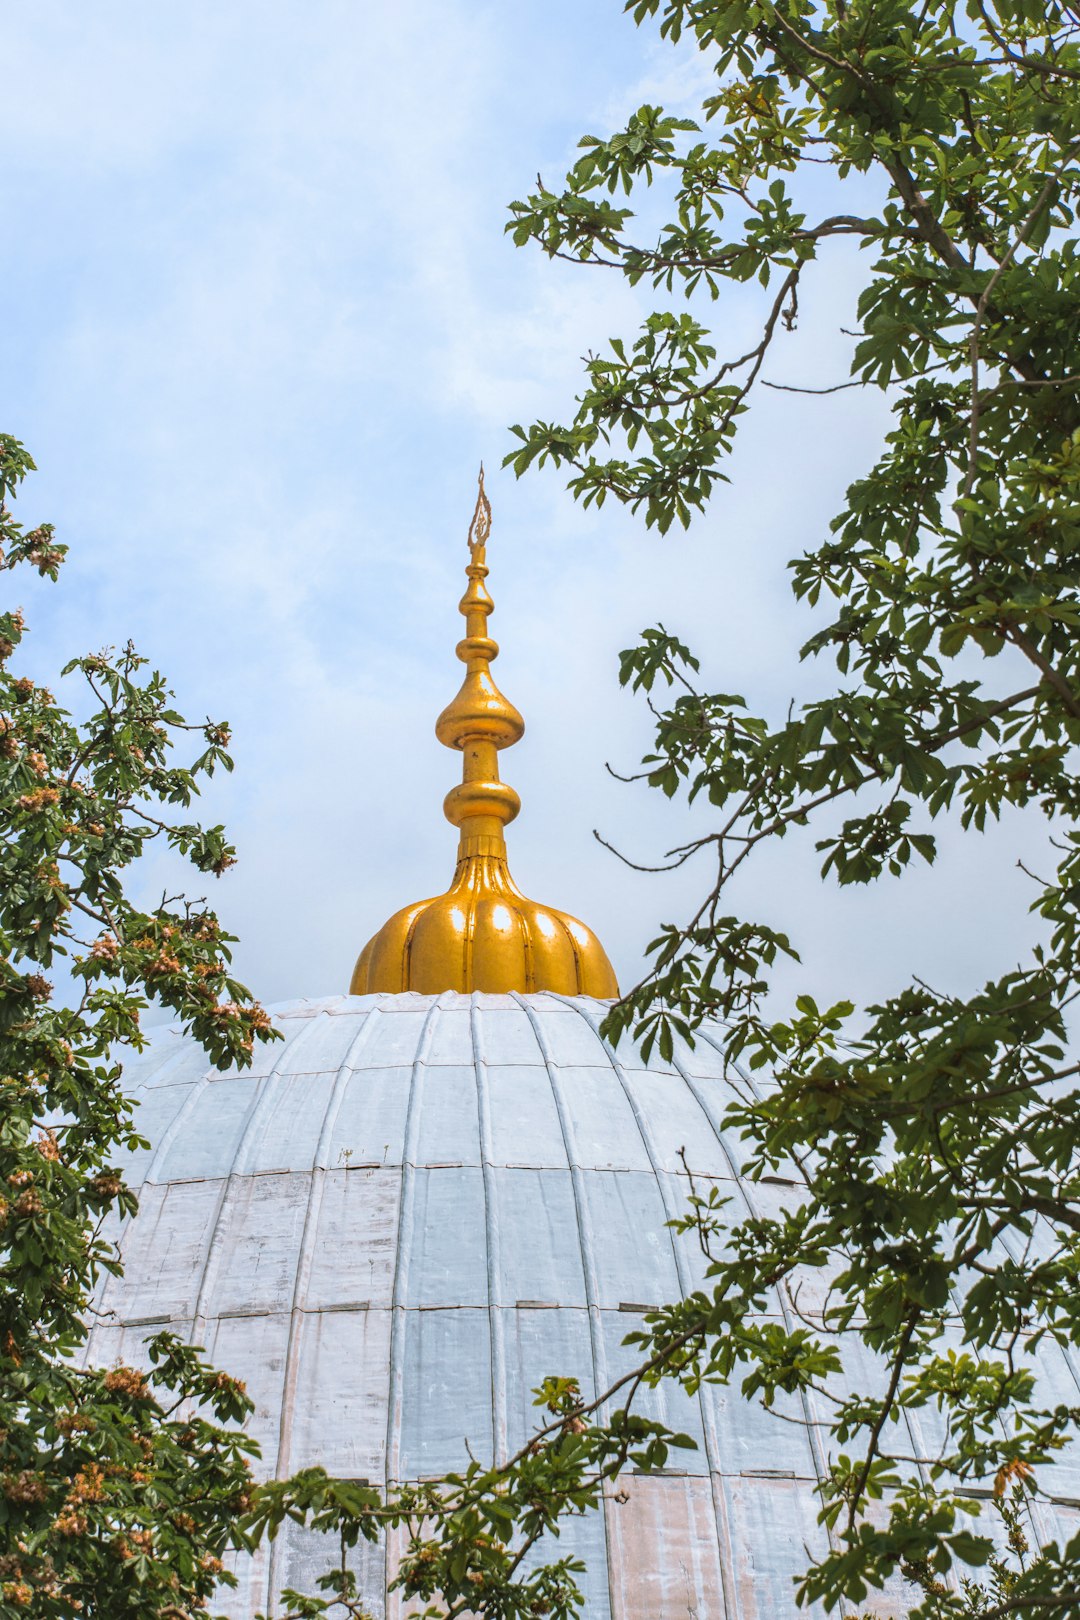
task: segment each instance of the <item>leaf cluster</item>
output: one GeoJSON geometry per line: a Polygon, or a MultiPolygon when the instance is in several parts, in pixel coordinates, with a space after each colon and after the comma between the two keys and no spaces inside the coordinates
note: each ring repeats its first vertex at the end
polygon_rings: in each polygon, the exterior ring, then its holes
{"type": "MultiPolygon", "coordinates": [[[[61,674],[85,681],[91,700],[88,717],[77,723],[48,690],[16,672],[25,618],[12,606],[0,618],[0,1617],[69,1620],[84,1614],[164,1620],[205,1613],[228,1575],[223,1557],[242,1542],[237,1522],[250,1508],[252,1443],[240,1426],[252,1407],[241,1383],[206,1363],[199,1348],[163,1333],[149,1343],[144,1365],[87,1368],[81,1361],[100,1281],[121,1269],[115,1241],[119,1221],[138,1207],[122,1171],[129,1150],[146,1145],[121,1082],[121,1058],[144,1044],[140,1020],[152,999],[170,1009],[220,1068],[250,1063],[255,1042],[276,1038],[267,1016],[230,973],[231,938],[205,903],[165,899],[150,911],[131,903],[127,873],[153,840],[165,841],[203,873],[220,874],[235,859],[222,831],[175,815],[189,811],[203,777],[230,766],[227,726],[209,721],[190,727],[176,710],[164,681],[131,648],[74,659],[61,674]],[[172,750],[191,735],[199,739],[194,761],[177,766],[172,750]],[[65,969],[70,989],[58,994],[45,973],[65,969]]],[[[27,531],[15,514],[15,496],[34,463],[17,440],[0,435],[0,572],[28,566],[55,580],[67,552],[46,524],[27,531]]]]}

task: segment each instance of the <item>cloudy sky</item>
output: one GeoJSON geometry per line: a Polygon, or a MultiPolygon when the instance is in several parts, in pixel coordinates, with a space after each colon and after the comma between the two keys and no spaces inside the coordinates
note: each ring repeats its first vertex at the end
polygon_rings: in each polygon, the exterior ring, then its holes
{"type": "MultiPolygon", "coordinates": [[[[630,874],[592,840],[595,827],[638,860],[651,860],[697,825],[644,788],[620,787],[603,768],[631,769],[649,743],[648,712],[616,686],[617,651],[659,620],[696,647],[709,680],[775,718],[828,677],[796,663],[808,622],[789,597],[784,560],[819,538],[848,481],[868,464],[885,419],[881,408],[848,392],[823,400],[761,394],[726,486],[688,535],[659,540],[623,510],[580,513],[553,474],[498,473],[511,422],[568,412],[585,350],[636,327],[652,295],[511,245],[503,233],[508,201],[564,172],[580,134],[609,132],[645,99],[691,111],[703,82],[701,65],[625,19],[618,0],[234,0],[169,7],[101,0],[91,8],[39,0],[4,19],[1,426],[25,441],[40,465],[21,515],[54,521],[73,553],[58,589],[18,585],[32,628],[32,673],[52,683],[67,656],[132,639],[169,676],[183,711],[233,721],[237,773],[205,794],[204,817],[227,822],[241,860],[212,896],[240,940],[237,969],[264,1001],[344,990],[358,948],[397,906],[447,886],[456,838],[439,808],[458,768],[433,737],[433,719],[457,687],[458,599],[478,461],[486,460],[496,525],[490,556],[501,684],[526,715],[527,738],[502,761],[525,806],[510,835],[514,876],[530,895],[578,914],[596,928],[627,985],[660,921],[682,917],[708,876],[703,866],[663,879],[630,874]]],[[[789,929],[805,960],[784,988],[870,998],[913,971],[948,989],[1011,963],[1029,933],[1027,884],[1012,863],[1031,838],[1012,823],[986,843],[949,844],[940,870],[858,895],[821,886],[809,841],[791,840],[740,876],[732,907],[789,929]]],[[[841,251],[808,281],[799,330],[775,356],[774,380],[822,386],[845,377],[852,309],[865,266],[841,251]]],[[[754,329],[758,294],[748,289],[710,313],[725,349],[754,329]]],[[[174,877],[162,861],[141,878],[148,896],[174,877]]]]}

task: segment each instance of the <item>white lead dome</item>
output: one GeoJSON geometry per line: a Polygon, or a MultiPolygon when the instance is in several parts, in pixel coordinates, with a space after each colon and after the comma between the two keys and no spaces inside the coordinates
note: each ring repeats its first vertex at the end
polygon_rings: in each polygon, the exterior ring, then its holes
{"type": "MultiPolygon", "coordinates": [[[[669,1064],[642,1061],[630,1044],[616,1056],[596,1033],[607,1004],[543,993],[341,996],[272,1009],[286,1042],[259,1048],[253,1070],[219,1075],[193,1040],[165,1029],[126,1073],[139,1104],[135,1125],[154,1145],[129,1171],[141,1208],[121,1235],[125,1275],[107,1283],[87,1354],[96,1362],[142,1361],[141,1340],[166,1326],[205,1346],[216,1364],[247,1381],[266,1475],[320,1464],[333,1475],[379,1482],[437,1476],[475,1456],[502,1458],[521,1445],[538,1418],[531,1392],[547,1374],[575,1375],[588,1396],[632,1365],[621,1342],[646,1310],[699,1286],[705,1265],[697,1245],[666,1226],[687,1207],[682,1147],[696,1176],[725,1183],[733,1213],[769,1213],[801,1196],[789,1181],[742,1182],[740,1146],[720,1129],[730,1092],[708,1033],[669,1064]]],[[[792,1403],[776,1418],[730,1389],[707,1387],[693,1400],[668,1384],[645,1394],[640,1409],[696,1436],[698,1451],[675,1453],[662,1475],[625,1475],[601,1512],[569,1522],[551,1557],[570,1549],[585,1559],[586,1620],[767,1620],[796,1614],[791,1580],[821,1543],[814,1485],[822,1470],[811,1406],[792,1403]]],[[[312,1589],[333,1553],[313,1534],[288,1526],[274,1546],[240,1569],[242,1585],[220,1604],[236,1620],[271,1611],[282,1586],[312,1589]]],[[[359,1547],[364,1600],[374,1616],[401,1614],[400,1597],[385,1592],[394,1549],[359,1547]]],[[[1036,1532],[1067,1537],[1080,1487],[1080,1469],[1063,1460],[1036,1532]]],[[[1039,1353],[1048,1402],[1077,1403],[1077,1372],[1050,1346],[1039,1353]]],[[[802,1310],[818,1309],[823,1282],[812,1274],[798,1299],[802,1310]]],[[[924,1457],[934,1440],[912,1417],[911,1449],[924,1457]]],[[[907,1612],[901,1596],[870,1602],[879,1616],[907,1612]]]]}

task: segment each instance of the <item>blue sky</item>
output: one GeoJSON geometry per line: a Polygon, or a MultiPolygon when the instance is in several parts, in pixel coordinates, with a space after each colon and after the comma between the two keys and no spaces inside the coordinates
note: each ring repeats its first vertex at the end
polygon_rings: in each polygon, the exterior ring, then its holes
{"type": "MultiPolygon", "coordinates": [[[[848,481],[868,465],[885,418],[881,406],[846,393],[823,400],[761,394],[725,487],[688,536],[660,541],[624,510],[581,513],[553,475],[498,474],[510,422],[568,412],[585,350],[636,327],[652,295],[512,246],[502,232],[509,200],[564,172],[580,134],[609,132],[645,99],[689,112],[705,81],[701,64],[626,20],[617,0],[401,0],[193,3],[181,8],[102,0],[90,9],[38,0],[5,18],[2,390],[4,428],[25,441],[40,464],[22,515],[54,521],[73,553],[57,590],[19,584],[32,629],[32,672],[51,683],[69,655],[131,638],[170,678],[183,711],[233,721],[237,774],[206,793],[204,817],[227,822],[241,860],[212,896],[240,940],[236,966],[264,1001],[344,989],[358,948],[398,905],[447,886],[455,839],[440,810],[457,761],[434,741],[433,720],[459,683],[457,604],[478,461],[486,460],[496,525],[490,555],[500,682],[526,716],[527,738],[502,761],[525,806],[510,835],[513,872],[526,893],[580,915],[600,934],[627,985],[660,921],[681,917],[708,876],[703,866],[663,879],[629,874],[591,839],[594,826],[644,861],[703,824],[603,770],[632,768],[649,742],[648,712],[616,687],[617,651],[658,620],[695,645],[710,680],[775,718],[828,677],[796,664],[807,621],[788,596],[784,560],[820,536],[848,481]]],[[[874,997],[912,970],[955,990],[1008,961],[1029,932],[1026,882],[1010,863],[1034,837],[1013,822],[990,838],[1004,876],[988,885],[986,845],[948,841],[941,870],[858,895],[822,888],[807,843],[791,840],[738,879],[732,908],[789,928],[806,960],[784,983],[826,996],[874,997]]],[[[841,250],[808,281],[799,328],[768,371],[777,380],[821,386],[845,377],[853,306],[865,267],[841,250]]],[[[707,313],[726,349],[752,332],[760,305],[752,288],[707,313]]],[[[176,877],[164,859],[142,875],[148,896],[176,877]]]]}

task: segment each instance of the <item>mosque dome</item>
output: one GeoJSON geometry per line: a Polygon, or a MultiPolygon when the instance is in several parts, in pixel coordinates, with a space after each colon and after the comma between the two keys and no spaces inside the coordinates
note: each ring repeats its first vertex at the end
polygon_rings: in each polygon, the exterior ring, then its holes
{"type": "MultiPolygon", "coordinates": [[[[788,1195],[783,1186],[742,1187],[739,1152],[720,1127],[728,1095],[716,1050],[706,1038],[666,1065],[611,1051],[596,1032],[606,1003],[541,993],[335,997],[273,1009],[286,1041],[261,1049],[251,1070],[218,1074],[192,1040],[165,1030],[129,1069],[140,1131],[155,1145],[128,1169],[141,1206],[122,1239],[124,1275],[107,1283],[90,1349],[95,1361],[138,1361],[140,1339],[166,1327],[191,1338],[248,1385],[266,1476],[320,1464],[333,1475],[379,1482],[437,1476],[477,1458],[504,1458],[522,1445],[538,1420],[531,1392],[548,1374],[576,1376],[587,1396],[607,1388],[631,1363],[621,1341],[649,1309],[702,1283],[701,1251],[665,1226],[686,1207],[685,1145],[693,1171],[766,1210],[788,1195]]],[[[557,1547],[585,1558],[588,1618],[783,1614],[805,1543],[816,1540],[815,1461],[806,1433],[717,1388],[694,1400],[663,1384],[644,1409],[699,1439],[665,1474],[626,1479],[627,1501],[569,1523],[557,1547]]],[[[224,1603],[230,1615],[248,1620],[284,1586],[304,1589],[331,1561],[322,1538],[289,1525],[224,1603]]],[[[362,1547],[364,1600],[375,1616],[396,1612],[385,1600],[386,1556],[362,1547]]]]}
{"type": "MultiPolygon", "coordinates": [[[[319,1464],[336,1477],[384,1483],[418,1480],[513,1454],[537,1424],[532,1391],[548,1375],[576,1376],[587,1399],[604,1392],[634,1361],[622,1341],[649,1310],[705,1284],[700,1247],[667,1224],[686,1210],[690,1177],[729,1196],[733,1215],[775,1214],[801,1197],[795,1170],[750,1182],[739,1173],[744,1154],[722,1122],[733,1093],[717,1029],[646,1063],[629,1043],[615,1051],[599,1035],[615,979],[585,994],[565,963],[528,956],[524,897],[493,900],[506,797],[489,753],[465,737],[465,787],[490,786],[485,807],[462,817],[459,857],[478,896],[463,929],[429,948],[409,923],[392,918],[360,958],[351,993],[269,1009],[285,1040],[259,1048],[251,1068],[219,1073],[180,1028],[161,1028],[125,1071],[140,1134],[151,1142],[126,1167],[140,1210],[118,1230],[124,1275],[105,1280],[86,1353],[94,1363],[143,1362],[145,1339],[166,1328],[204,1346],[213,1362],[247,1382],[265,1478],[319,1464]],[[490,913],[497,902],[512,908],[517,934],[500,934],[490,913]]],[[[584,1559],[585,1620],[769,1620],[795,1614],[792,1579],[823,1546],[815,1486],[825,1471],[814,1397],[778,1401],[774,1414],[732,1389],[707,1384],[694,1397],[668,1382],[640,1394],[636,1408],[697,1440],[658,1473],[626,1473],[595,1512],[567,1520],[560,1541],[537,1554],[584,1559]]],[[[282,1587],[311,1590],[334,1556],[328,1540],[286,1521],[277,1540],[235,1566],[241,1584],[218,1602],[232,1620],[273,1612],[282,1587]]],[[[376,1620],[398,1620],[406,1608],[388,1588],[401,1547],[392,1537],[355,1553],[363,1600],[376,1620]]],[[[1036,1507],[1036,1534],[1065,1541],[1078,1522],[1080,1466],[1065,1459],[1036,1507]]],[[[1080,1368],[1049,1346],[1039,1350],[1048,1403],[1076,1403],[1080,1368]]],[[[907,1414],[913,1456],[929,1457],[939,1440],[930,1416],[907,1414]]],[[[820,1311],[825,1284],[816,1272],[802,1282],[798,1309],[820,1311]]],[[[909,1598],[889,1593],[869,1605],[880,1618],[907,1613],[909,1598]]],[[[790,1320],[793,1298],[777,1289],[768,1314],[790,1320]]],[[[873,1388],[878,1370],[848,1363],[847,1374],[873,1388]]],[[[598,943],[590,966],[608,962],[598,943]]]]}
{"type": "MultiPolygon", "coordinates": [[[[635,1364],[622,1341],[648,1310],[704,1284],[699,1245],[666,1225],[687,1208],[688,1165],[700,1189],[714,1183],[733,1200],[732,1217],[776,1213],[801,1197],[794,1173],[750,1182],[740,1176],[743,1151],[722,1125],[732,1095],[714,1030],[645,1065],[631,1045],[613,1052],[597,1033],[607,1003],[546,993],[335,996],[271,1009],[285,1040],[259,1049],[252,1069],[219,1073],[179,1030],[162,1029],[127,1071],[140,1131],[153,1145],[127,1168],[141,1207],[120,1238],[125,1274],[106,1283],[88,1353],[98,1363],[140,1364],[142,1339],[166,1328],[205,1346],[212,1360],[247,1382],[265,1478],[319,1464],[334,1476],[378,1482],[423,1478],[514,1453],[538,1422],[531,1391],[548,1375],[576,1376],[588,1399],[635,1364]]],[[[732,1388],[705,1385],[693,1399],[667,1381],[640,1396],[636,1408],[697,1439],[660,1474],[625,1474],[597,1512],[568,1522],[550,1557],[573,1551],[586,1562],[584,1620],[781,1620],[795,1614],[791,1580],[821,1541],[815,1485],[823,1470],[814,1401],[779,1402],[774,1416],[732,1388]]],[[[220,1601],[231,1620],[267,1613],[283,1586],[311,1590],[334,1556],[322,1537],[286,1522],[276,1542],[236,1567],[242,1584],[220,1601]]],[[[385,1594],[396,1548],[357,1548],[365,1604],[377,1620],[403,1613],[399,1597],[385,1594]]],[[[1036,1529],[1064,1542],[1080,1489],[1080,1464],[1062,1461],[1036,1529]]],[[[1076,1404],[1080,1368],[1047,1345],[1039,1353],[1049,1403],[1076,1404]]],[[[913,1454],[931,1455],[937,1438],[928,1417],[909,1413],[913,1454]]],[[[801,1311],[818,1310],[826,1284],[811,1272],[798,1293],[801,1311]]],[[[879,1617],[906,1614],[911,1601],[876,1598],[869,1606],[879,1617]]],[[[790,1319],[792,1300],[777,1289],[770,1315],[790,1319]]]]}

